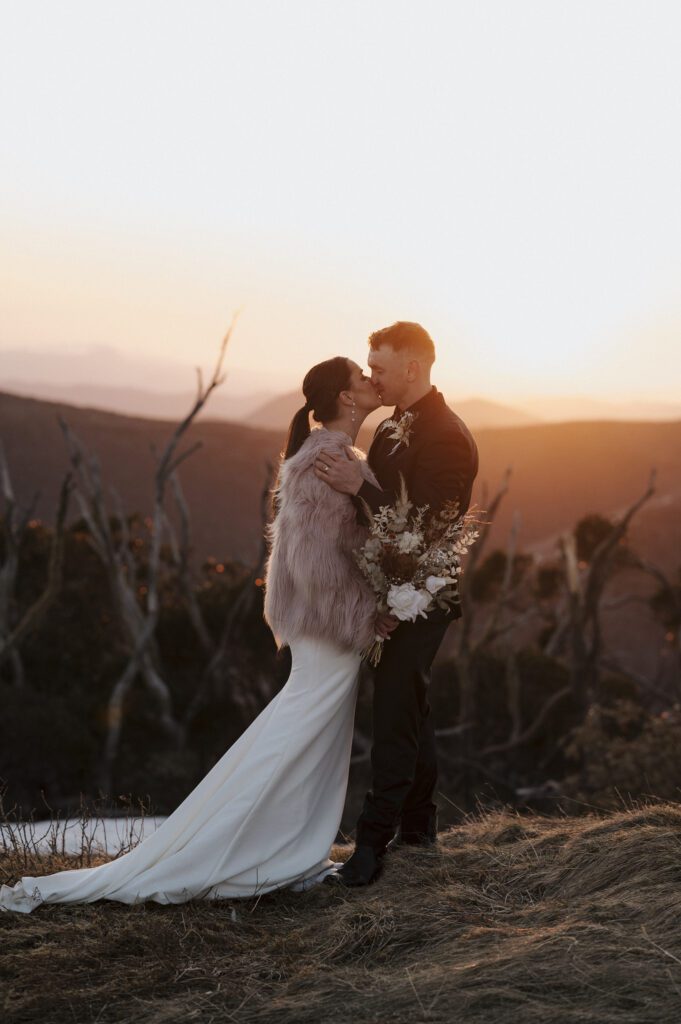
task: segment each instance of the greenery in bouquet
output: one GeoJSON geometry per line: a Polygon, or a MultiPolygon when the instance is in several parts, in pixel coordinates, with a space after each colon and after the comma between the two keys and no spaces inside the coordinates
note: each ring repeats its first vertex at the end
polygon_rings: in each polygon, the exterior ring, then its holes
{"type": "MultiPolygon", "coordinates": [[[[378,611],[390,613],[401,621],[415,621],[437,607],[449,610],[460,601],[459,578],[462,571],[461,560],[478,536],[474,513],[461,514],[458,503],[453,501],[446,503],[436,512],[427,505],[416,508],[409,498],[404,478],[400,474],[401,486],[395,506],[383,506],[374,515],[365,503],[369,524],[369,537],[356,554],[357,564],[376,595],[378,611]]],[[[383,640],[377,637],[364,655],[373,665],[378,665],[383,649],[383,640]]]]}

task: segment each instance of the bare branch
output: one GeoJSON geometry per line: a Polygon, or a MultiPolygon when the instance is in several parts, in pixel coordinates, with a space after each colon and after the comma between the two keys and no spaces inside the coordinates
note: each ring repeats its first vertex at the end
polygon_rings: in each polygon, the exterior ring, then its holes
{"type": "Polygon", "coordinates": [[[7,505],[15,506],[15,499],[8,465],[2,441],[0,441],[0,483],[2,487],[2,493],[7,505]]]}
{"type": "Polygon", "coordinates": [[[236,631],[240,624],[244,622],[252,611],[256,593],[255,582],[263,572],[267,551],[265,526],[269,509],[269,500],[274,470],[269,460],[266,464],[266,473],[260,500],[262,522],[261,545],[257,560],[250,574],[243,584],[239,593],[233,602],[225,619],[220,638],[184,718],[187,725],[195,718],[224,669],[224,665],[236,631]]]}
{"type": "Polygon", "coordinates": [[[601,611],[614,611],[631,604],[639,603],[647,605],[650,599],[646,596],[638,594],[628,594],[601,602],[601,611]]]}
{"type": "Polygon", "coordinates": [[[458,725],[435,730],[435,735],[437,739],[459,737],[465,732],[473,728],[473,723],[460,723],[458,725]]]}
{"type": "Polygon", "coordinates": [[[171,480],[175,501],[180,517],[180,539],[179,544],[174,530],[166,516],[166,526],[170,540],[170,544],[183,600],[193,626],[205,653],[211,657],[215,651],[215,646],[203,616],[191,578],[189,557],[190,547],[189,513],[179,479],[176,474],[172,474],[171,480]]]}
{"type": "Polygon", "coordinates": [[[213,390],[221,384],[224,379],[221,375],[222,366],[227,346],[234,328],[236,320],[238,314],[235,314],[229,327],[223,338],[212,377],[207,386],[203,387],[202,377],[200,373],[198,378],[199,388],[196,398],[191,408],[176,428],[160,458],[157,473],[157,482],[165,482],[173,469],[171,465],[177,444],[208,399],[213,390]]]}
{"type": "Polygon", "coordinates": [[[653,577],[659,583],[663,590],[667,591],[671,594],[674,594],[674,586],[666,574],[656,565],[634,554],[633,559],[633,567],[653,577]]]}
{"type": "Polygon", "coordinates": [[[648,485],[641,497],[632,504],[621,519],[615,524],[610,532],[601,542],[593,553],[587,586],[585,590],[585,604],[591,600],[590,592],[592,588],[596,591],[602,590],[600,586],[603,573],[609,563],[617,545],[624,535],[633,517],[640,509],[655,493],[656,470],[654,468],[651,472],[648,485]]]}
{"type": "Polygon", "coordinates": [[[483,632],[476,645],[479,650],[488,643],[491,635],[496,629],[498,621],[510,598],[515,560],[517,541],[520,525],[520,514],[516,511],[513,516],[506,555],[503,580],[491,612],[486,623],[483,632]]]}
{"type": "Polygon", "coordinates": [[[667,702],[669,701],[669,694],[658,687],[646,677],[630,668],[625,667],[614,655],[600,658],[599,665],[606,670],[616,673],[632,681],[634,684],[642,689],[651,693],[667,702]]]}
{"type": "Polygon", "coordinates": [[[486,518],[480,525],[479,535],[475,543],[471,548],[467,557],[468,561],[467,572],[475,568],[481,557],[487,543],[491,527],[494,523],[499,506],[508,492],[510,480],[512,473],[512,469],[509,465],[505,472],[498,490],[490,506],[485,512],[486,518]]]}
{"type": "MultiPolygon", "coordinates": [[[[4,593],[7,587],[3,586],[3,598],[2,603],[3,619],[0,623],[0,660],[11,654],[15,661],[18,657],[17,649],[26,636],[39,624],[55,597],[61,585],[63,558],[65,524],[72,485],[71,475],[67,474],[61,485],[55,530],[52,537],[47,580],[44,590],[41,594],[26,611],[13,630],[9,630],[9,593],[4,593]]],[[[18,563],[15,563],[11,580],[13,584],[18,563]]],[[[21,534],[16,536],[16,547],[18,547],[21,534]]],[[[4,467],[9,479],[6,463],[4,467]]],[[[23,669],[19,674],[23,678],[23,669]]]]}
{"type": "Polygon", "coordinates": [[[570,654],[570,670],[573,692],[576,699],[585,710],[596,689],[602,647],[601,604],[603,593],[612,572],[614,557],[617,547],[634,515],[654,493],[655,471],[653,470],[646,490],[628,509],[622,517],[611,529],[594,551],[583,582],[580,576],[574,534],[567,534],[562,538],[561,547],[567,590],[566,607],[563,620],[559,623],[546,648],[546,653],[552,653],[564,636],[568,638],[570,654]]]}
{"type": "Polygon", "coordinates": [[[466,662],[470,657],[471,638],[475,619],[475,608],[471,593],[471,582],[485,546],[488,539],[490,529],[497,511],[508,490],[512,468],[508,467],[505,473],[500,486],[487,512],[487,519],[481,524],[477,541],[468,552],[466,569],[461,578],[461,585],[460,589],[462,612],[461,628],[459,632],[458,655],[460,663],[466,662]]]}
{"type": "Polygon", "coordinates": [[[513,749],[526,743],[536,735],[550,712],[558,703],[571,694],[572,690],[571,686],[566,686],[555,693],[547,700],[534,720],[523,732],[511,739],[502,743],[490,745],[482,750],[479,756],[483,757],[513,749]]]}
{"type": "Polygon", "coordinates": [[[168,464],[167,469],[167,475],[169,479],[176,471],[181,464],[198,450],[203,447],[203,442],[197,441],[177,457],[173,462],[168,464]]]}

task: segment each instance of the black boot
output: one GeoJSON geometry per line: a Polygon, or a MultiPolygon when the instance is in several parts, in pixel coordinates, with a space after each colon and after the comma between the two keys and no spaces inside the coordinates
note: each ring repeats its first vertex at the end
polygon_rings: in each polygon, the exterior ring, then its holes
{"type": "Polygon", "coordinates": [[[379,877],[383,866],[383,854],[379,854],[373,847],[366,845],[358,845],[351,856],[336,874],[328,876],[329,880],[337,882],[349,887],[357,887],[369,885],[379,877]]]}
{"type": "Polygon", "coordinates": [[[428,848],[434,848],[437,844],[438,831],[437,826],[437,814],[419,819],[402,823],[398,832],[388,845],[387,850],[394,850],[407,845],[428,848]]]}

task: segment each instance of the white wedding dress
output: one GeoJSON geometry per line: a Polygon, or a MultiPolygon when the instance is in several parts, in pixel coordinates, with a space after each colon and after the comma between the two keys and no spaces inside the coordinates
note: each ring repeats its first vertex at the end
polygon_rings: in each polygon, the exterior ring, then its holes
{"type": "Polygon", "coordinates": [[[0,909],[27,913],[43,903],[93,902],[104,898],[130,904],[147,901],[169,904],[195,899],[247,898],[284,887],[304,890],[340,867],[328,858],[341,821],[347,785],[360,660],[360,655],[320,639],[304,638],[292,642],[292,671],[284,687],[173,813],[150,836],[125,855],[94,868],[68,870],[42,877],[24,877],[13,887],[0,888],[0,909]]]}

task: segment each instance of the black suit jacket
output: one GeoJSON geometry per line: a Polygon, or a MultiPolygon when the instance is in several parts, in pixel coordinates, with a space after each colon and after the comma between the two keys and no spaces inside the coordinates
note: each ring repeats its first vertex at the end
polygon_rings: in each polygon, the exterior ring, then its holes
{"type": "MultiPolygon", "coordinates": [[[[469,509],[473,483],[478,471],[478,453],[476,443],[464,422],[447,406],[441,393],[433,386],[428,394],[408,408],[414,415],[408,447],[400,443],[395,450],[396,440],[389,437],[390,429],[382,430],[379,424],[368,454],[368,461],[381,486],[377,488],[367,481],[363,483],[355,500],[357,507],[361,508],[360,498],[366,501],[374,514],[381,506],[394,504],[400,488],[400,472],[404,477],[409,497],[416,507],[428,504],[435,512],[448,500],[457,500],[462,514],[469,509]]],[[[393,418],[398,419],[402,410],[396,408],[393,418]]]]}
{"type": "MultiPolygon", "coordinates": [[[[381,487],[377,488],[366,480],[354,498],[359,522],[367,523],[363,503],[358,499],[363,499],[375,514],[381,506],[394,504],[400,489],[400,473],[404,476],[408,494],[416,508],[426,504],[435,512],[448,500],[456,500],[463,515],[469,508],[473,484],[479,465],[477,446],[465,423],[447,406],[441,393],[433,386],[429,393],[408,409],[417,415],[413,421],[408,446],[401,444],[395,449],[396,440],[389,437],[390,429],[377,428],[368,456],[369,463],[381,487]]],[[[461,617],[461,605],[457,602],[447,614],[452,620],[461,617]]],[[[445,614],[441,609],[429,612],[429,618],[444,618],[445,614]]],[[[397,407],[392,418],[398,419],[402,411],[397,407]]]]}

